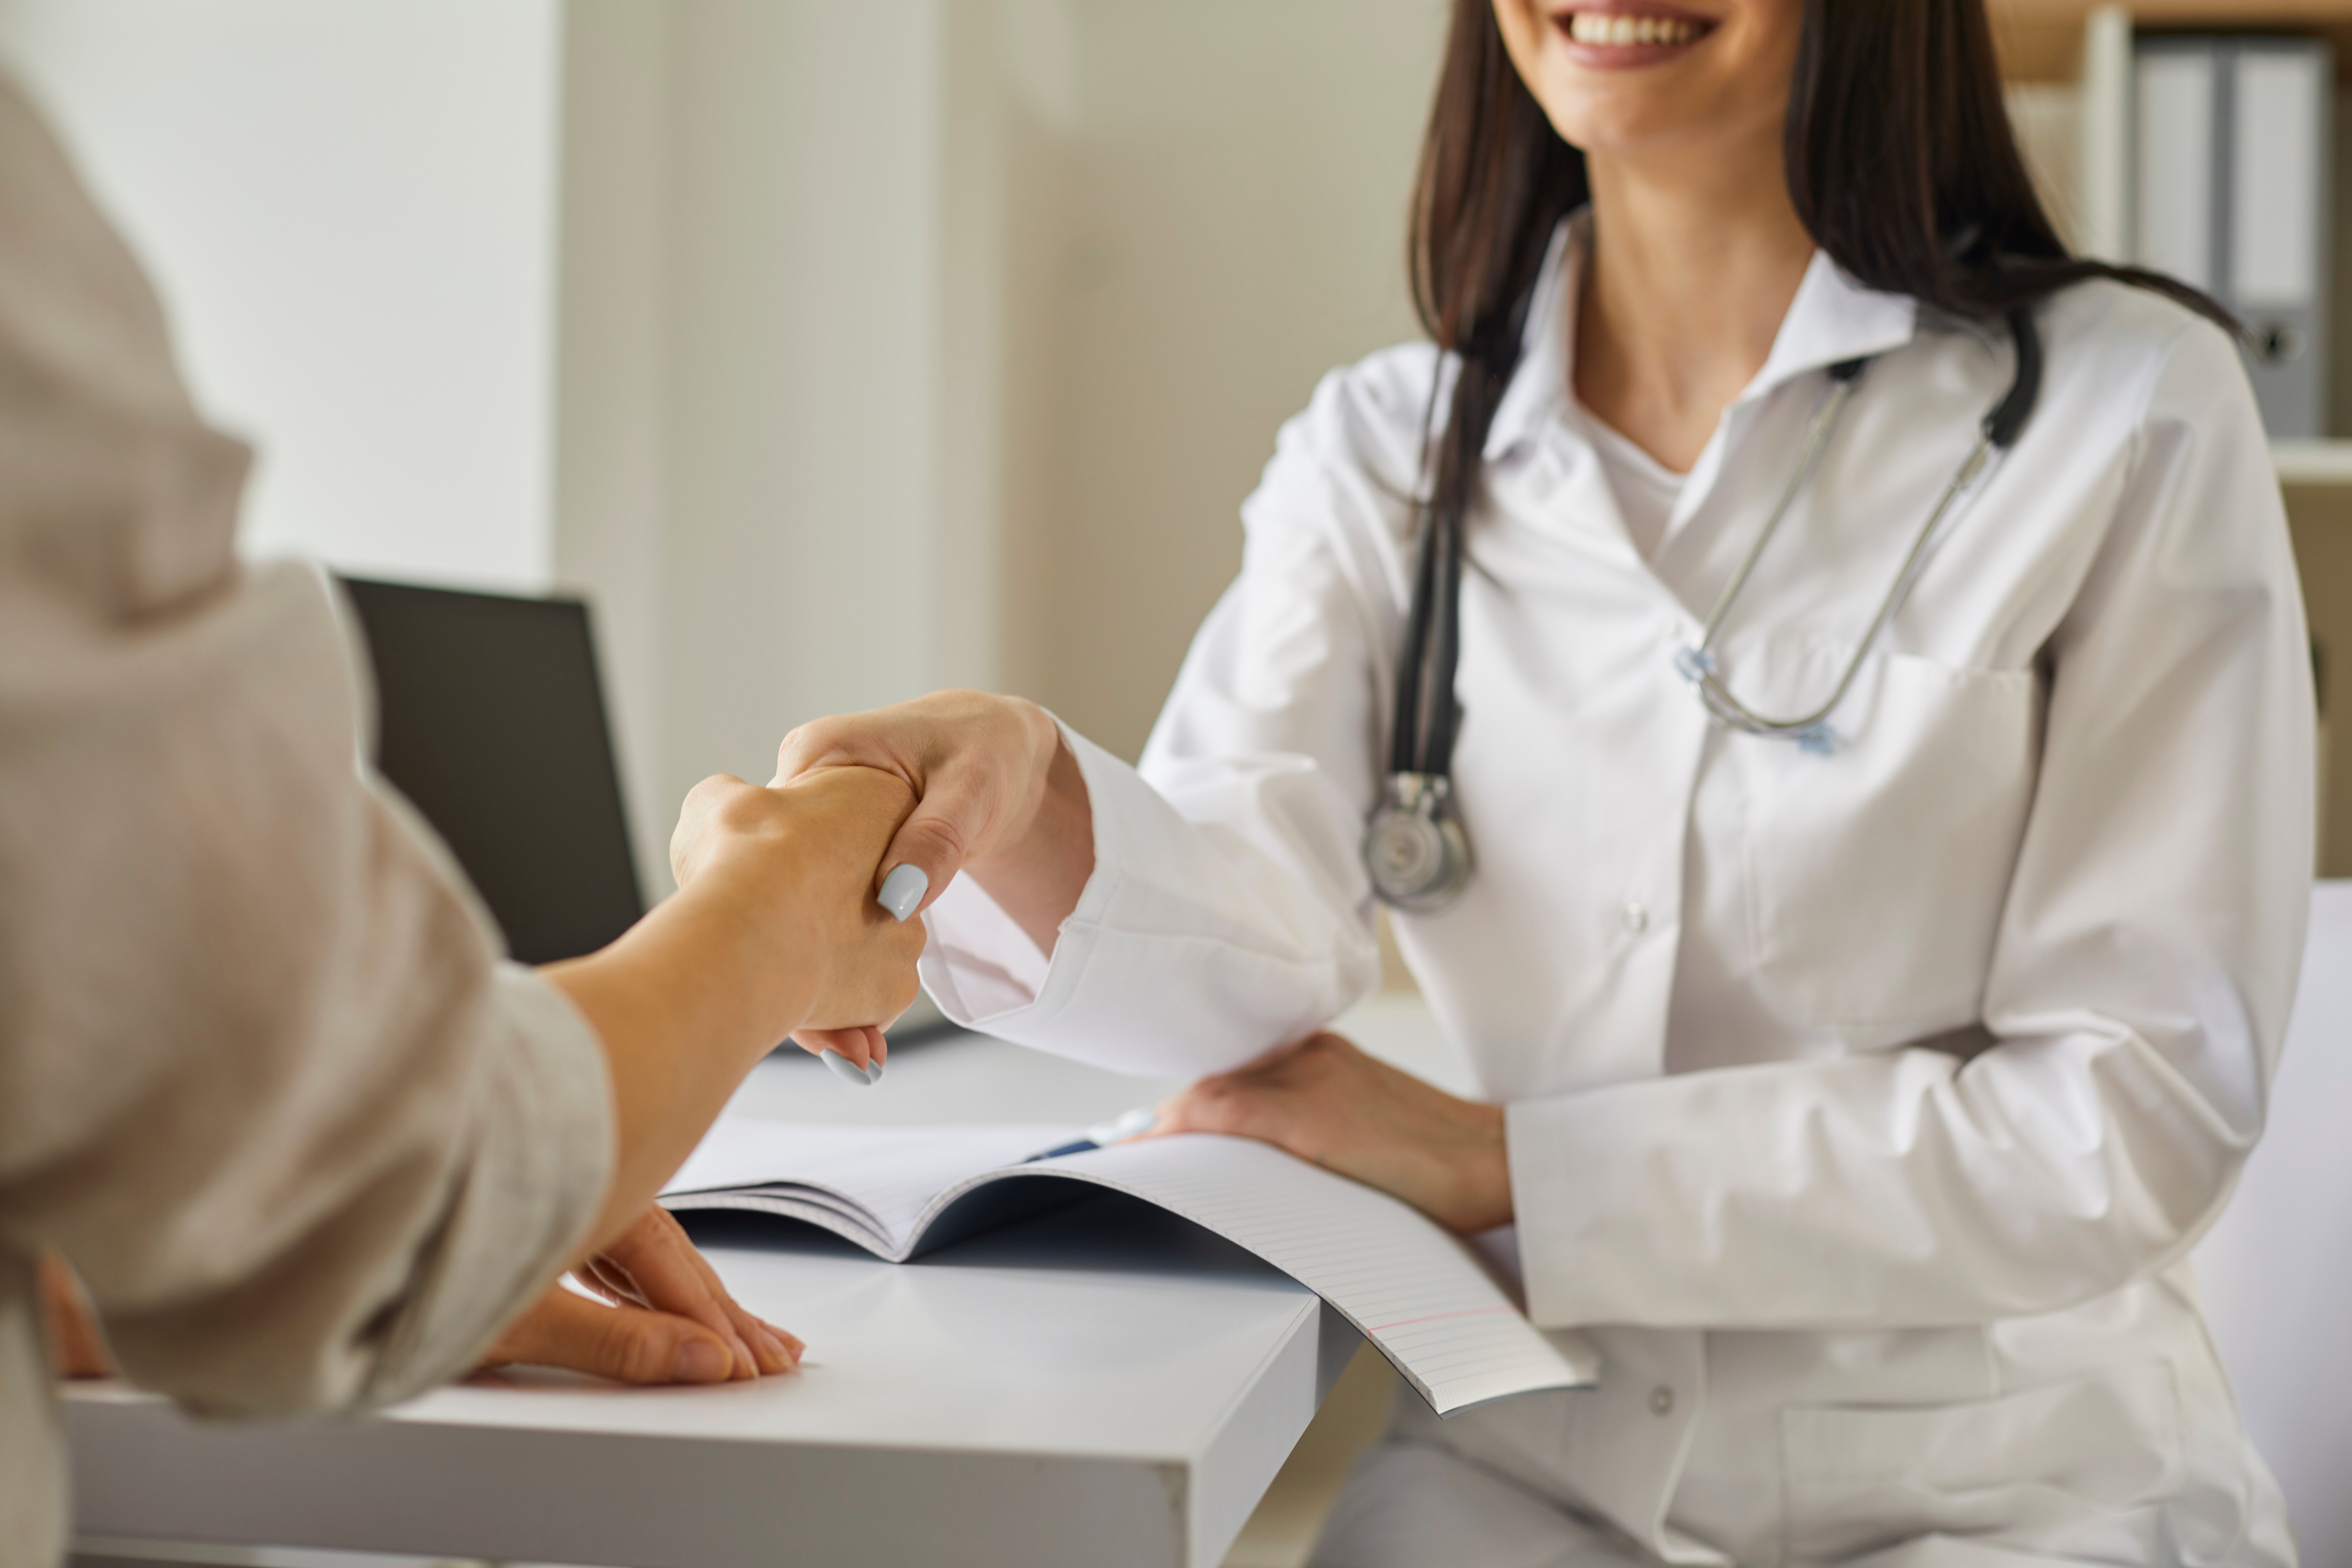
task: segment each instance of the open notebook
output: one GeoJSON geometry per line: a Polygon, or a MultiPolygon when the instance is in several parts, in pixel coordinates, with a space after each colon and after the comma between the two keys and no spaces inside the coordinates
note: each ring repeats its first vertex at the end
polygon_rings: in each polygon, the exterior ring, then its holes
{"type": "Polygon", "coordinates": [[[1087,1137],[1077,1129],[1024,1125],[915,1128],[846,1128],[732,1120],[721,1122],[677,1175],[662,1200],[671,1210],[729,1209],[772,1213],[821,1226],[896,1262],[1050,1203],[1073,1182],[1092,1184],[1150,1202],[1234,1242],[1312,1289],[1360,1329],[1441,1415],[1522,1392],[1591,1384],[1598,1362],[1579,1336],[1538,1331],[1466,1243],[1398,1200],[1252,1140],[1191,1134],[1050,1154],[1087,1137]]]}

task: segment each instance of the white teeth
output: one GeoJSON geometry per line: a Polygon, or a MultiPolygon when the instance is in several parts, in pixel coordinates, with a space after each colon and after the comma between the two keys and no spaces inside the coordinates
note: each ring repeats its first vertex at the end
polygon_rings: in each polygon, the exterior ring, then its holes
{"type": "Polygon", "coordinates": [[[1688,42],[1698,35],[1697,25],[1680,18],[1654,16],[1609,15],[1580,11],[1570,15],[1570,36],[1579,43],[1606,47],[1667,46],[1688,42]]]}

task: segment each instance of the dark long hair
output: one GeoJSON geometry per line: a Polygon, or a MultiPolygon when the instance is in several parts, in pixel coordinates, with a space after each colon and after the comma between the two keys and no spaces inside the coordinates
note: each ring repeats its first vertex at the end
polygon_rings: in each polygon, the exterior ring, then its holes
{"type": "MultiPolygon", "coordinates": [[[[2234,329],[2230,314],[2206,295],[2158,273],[2070,257],[2032,185],[2007,117],[1983,0],[1806,0],[1784,132],[1785,174],[1797,215],[1822,251],[1866,288],[1904,294],[1953,314],[1990,319],[2086,278],[2110,278],[2155,290],[2234,329]]],[[[1590,193],[1583,155],[1559,138],[1509,61],[1489,0],[1456,0],[1411,210],[1410,275],[1423,328],[1462,363],[1431,460],[1429,510],[1458,544],[1495,408],[1517,363],[1524,314],[1552,231],[1590,193]]]]}

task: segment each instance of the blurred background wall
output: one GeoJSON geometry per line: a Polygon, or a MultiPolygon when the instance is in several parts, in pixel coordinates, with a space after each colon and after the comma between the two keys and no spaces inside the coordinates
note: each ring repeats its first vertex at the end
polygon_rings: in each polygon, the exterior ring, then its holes
{"type": "Polygon", "coordinates": [[[250,552],[305,551],[351,572],[459,585],[583,592],[596,605],[641,850],[654,888],[677,799],[711,770],[766,778],[780,737],[799,721],[965,683],[1032,694],[1118,752],[1138,752],[1192,629],[1239,563],[1238,504],[1319,374],[1414,332],[1402,278],[1404,206],[1445,7],[1433,0],[0,0],[0,58],[46,107],[161,285],[204,406],[262,448],[247,523],[250,552]]]}
{"type": "Polygon", "coordinates": [[[261,442],[245,520],[249,550],[305,550],[356,570],[525,589],[544,584],[551,531],[551,366],[561,11],[554,0],[403,0],[398,5],[275,0],[0,0],[0,58],[41,103],[162,291],[198,400],[220,422],[261,442]]]}

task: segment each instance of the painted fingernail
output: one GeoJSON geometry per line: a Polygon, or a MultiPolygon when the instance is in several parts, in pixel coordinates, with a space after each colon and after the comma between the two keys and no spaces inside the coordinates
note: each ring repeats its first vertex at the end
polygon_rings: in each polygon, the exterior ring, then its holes
{"type": "Polygon", "coordinates": [[[821,1053],[820,1058],[831,1071],[845,1081],[864,1087],[869,1086],[871,1081],[864,1071],[840,1053],[829,1048],[821,1053]]]}
{"type": "Polygon", "coordinates": [[[868,1063],[865,1076],[869,1086],[879,1083],[884,1076],[885,1063],[881,1058],[875,1058],[868,1063]]]}
{"type": "Polygon", "coordinates": [[[886,876],[877,896],[880,903],[894,918],[902,922],[912,915],[929,889],[928,875],[917,866],[909,863],[898,866],[886,876]]]}
{"type": "Polygon", "coordinates": [[[732,1357],[730,1352],[706,1339],[695,1337],[679,1345],[674,1358],[673,1375],[677,1381],[688,1383],[715,1382],[726,1378],[731,1370],[732,1357]]]}

